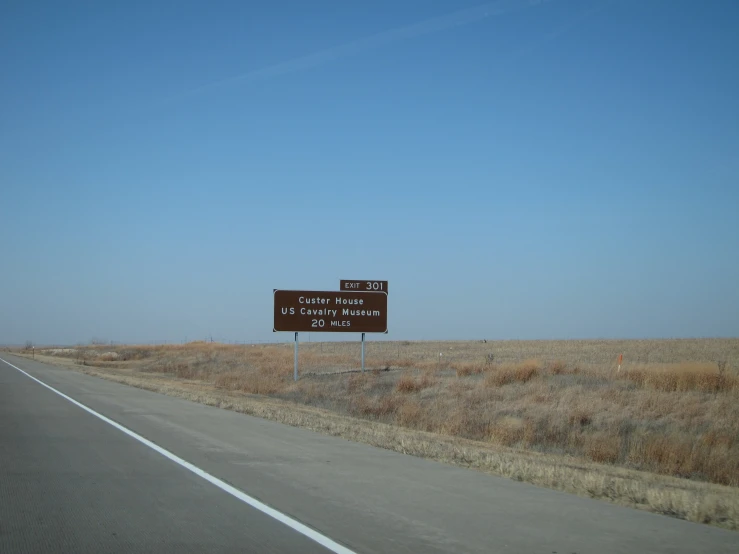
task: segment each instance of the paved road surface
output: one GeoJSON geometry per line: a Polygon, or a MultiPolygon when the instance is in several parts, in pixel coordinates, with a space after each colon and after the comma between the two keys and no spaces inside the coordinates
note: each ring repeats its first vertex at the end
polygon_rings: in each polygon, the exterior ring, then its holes
{"type": "Polygon", "coordinates": [[[0,361],[0,553],[51,552],[327,552],[345,547],[355,552],[441,553],[446,552],[574,554],[657,553],[739,553],[739,534],[607,504],[378,449],[130,387],[2,353],[0,357],[84,405],[248,495],[318,533],[328,541],[326,547],[237,498],[0,361]]]}

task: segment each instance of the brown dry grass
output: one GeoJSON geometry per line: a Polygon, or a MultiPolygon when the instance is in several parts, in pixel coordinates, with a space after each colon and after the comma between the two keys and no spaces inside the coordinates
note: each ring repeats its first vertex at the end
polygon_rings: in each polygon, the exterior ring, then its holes
{"type": "Polygon", "coordinates": [[[419,379],[408,375],[403,375],[398,378],[395,388],[396,391],[402,393],[415,393],[427,388],[431,387],[436,384],[436,379],[426,372],[419,379]]]}
{"type": "MultiPolygon", "coordinates": [[[[429,433],[424,441],[470,440],[488,453],[475,455],[485,458],[502,448],[521,454],[528,452],[560,460],[574,460],[592,474],[585,482],[601,479],[605,466],[628,473],[630,479],[651,481],[658,474],[706,488],[669,499],[670,510],[664,510],[665,492],[646,483],[640,495],[632,491],[636,484],[608,485],[607,491],[591,486],[562,485],[563,474],[543,478],[543,469],[527,473],[527,481],[705,522],[735,528],[738,520],[726,517],[726,511],[736,513],[739,500],[736,488],[720,489],[734,500],[715,504],[713,514],[697,491],[720,485],[739,486],[739,383],[735,372],[739,340],[722,341],[651,341],[650,361],[626,363],[630,350],[624,349],[624,365],[619,373],[610,349],[605,363],[596,363],[598,341],[559,345],[548,356],[537,343],[527,350],[519,344],[520,360],[464,354],[464,343],[452,343],[459,359],[445,353],[446,361],[439,362],[438,353],[444,346],[437,343],[428,348],[436,357],[385,359],[368,373],[326,374],[324,369],[345,370],[352,358],[346,346],[309,345],[301,354],[301,371],[312,373],[295,384],[292,380],[292,349],[290,345],[240,346],[202,343],[182,345],[78,349],[71,357],[78,363],[99,365],[107,373],[134,371],[142,378],[162,379],[176,389],[184,379],[229,396],[247,393],[265,395],[297,410],[299,405],[357,419],[357,425],[384,425],[403,433],[429,433]],[[683,362],[671,361],[678,357],[670,348],[683,348],[683,362]],[[714,359],[728,359],[728,368],[720,371],[714,359]],[[711,352],[707,360],[697,360],[699,353],[711,352]]],[[[479,467],[511,477],[511,471],[490,463],[474,462],[479,467]]],[[[373,444],[398,449],[388,440],[373,437],[373,444]]],[[[642,341],[634,341],[635,350],[646,348],[642,341]]],[[[413,351],[413,342],[397,350],[413,351]]],[[[468,343],[475,353],[480,343],[468,343]]]]}
{"type": "Polygon", "coordinates": [[[713,393],[730,391],[739,387],[739,380],[735,374],[720,374],[717,364],[709,363],[694,363],[664,364],[637,364],[624,371],[623,376],[641,386],[650,387],[658,390],[670,392],[685,392],[694,390],[713,393]]]}
{"type": "Polygon", "coordinates": [[[507,364],[503,366],[494,366],[486,373],[485,386],[497,387],[518,382],[525,384],[541,374],[541,364],[535,360],[527,360],[518,364],[507,364]]]}

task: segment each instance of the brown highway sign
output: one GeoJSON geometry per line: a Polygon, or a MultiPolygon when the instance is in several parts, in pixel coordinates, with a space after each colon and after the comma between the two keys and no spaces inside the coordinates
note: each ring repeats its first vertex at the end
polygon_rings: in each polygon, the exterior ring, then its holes
{"type": "Polygon", "coordinates": [[[387,333],[387,294],[383,292],[311,291],[281,290],[274,289],[274,320],[273,331],[320,332],[334,332],[387,333]]]}
{"type": "Polygon", "coordinates": [[[388,281],[368,280],[340,280],[340,290],[344,291],[383,292],[388,293],[388,281]]]}

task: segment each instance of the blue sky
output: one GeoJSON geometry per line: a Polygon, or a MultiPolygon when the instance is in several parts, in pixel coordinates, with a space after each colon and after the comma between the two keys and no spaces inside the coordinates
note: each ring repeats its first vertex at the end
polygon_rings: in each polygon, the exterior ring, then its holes
{"type": "Polygon", "coordinates": [[[179,340],[213,337],[225,340],[286,340],[272,333],[272,288],[336,290],[340,279],[389,279],[389,335],[371,339],[466,339],[739,336],[739,4],[734,1],[656,0],[505,0],[501,2],[410,0],[361,2],[4,2],[0,8],[0,343],[73,343],[97,338],[120,341],[179,340]]]}

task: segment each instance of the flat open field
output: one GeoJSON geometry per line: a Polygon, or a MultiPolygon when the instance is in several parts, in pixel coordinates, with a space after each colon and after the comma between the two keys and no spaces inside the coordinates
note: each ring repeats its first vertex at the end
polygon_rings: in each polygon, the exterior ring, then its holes
{"type": "Polygon", "coordinates": [[[181,345],[137,346],[100,346],[46,349],[38,352],[79,369],[150,389],[173,393],[294,424],[310,420],[310,427],[410,453],[460,463],[518,479],[694,520],[736,529],[739,520],[739,339],[691,339],[687,340],[422,342],[367,342],[367,372],[359,374],[360,343],[302,343],[300,349],[301,380],[293,383],[293,344],[259,345],[228,345],[198,342],[181,345]],[[467,441],[461,451],[458,441],[449,453],[450,440],[467,441]],[[339,433],[335,417],[343,417],[339,433]],[[620,371],[617,364],[620,353],[624,356],[620,371]]]}

